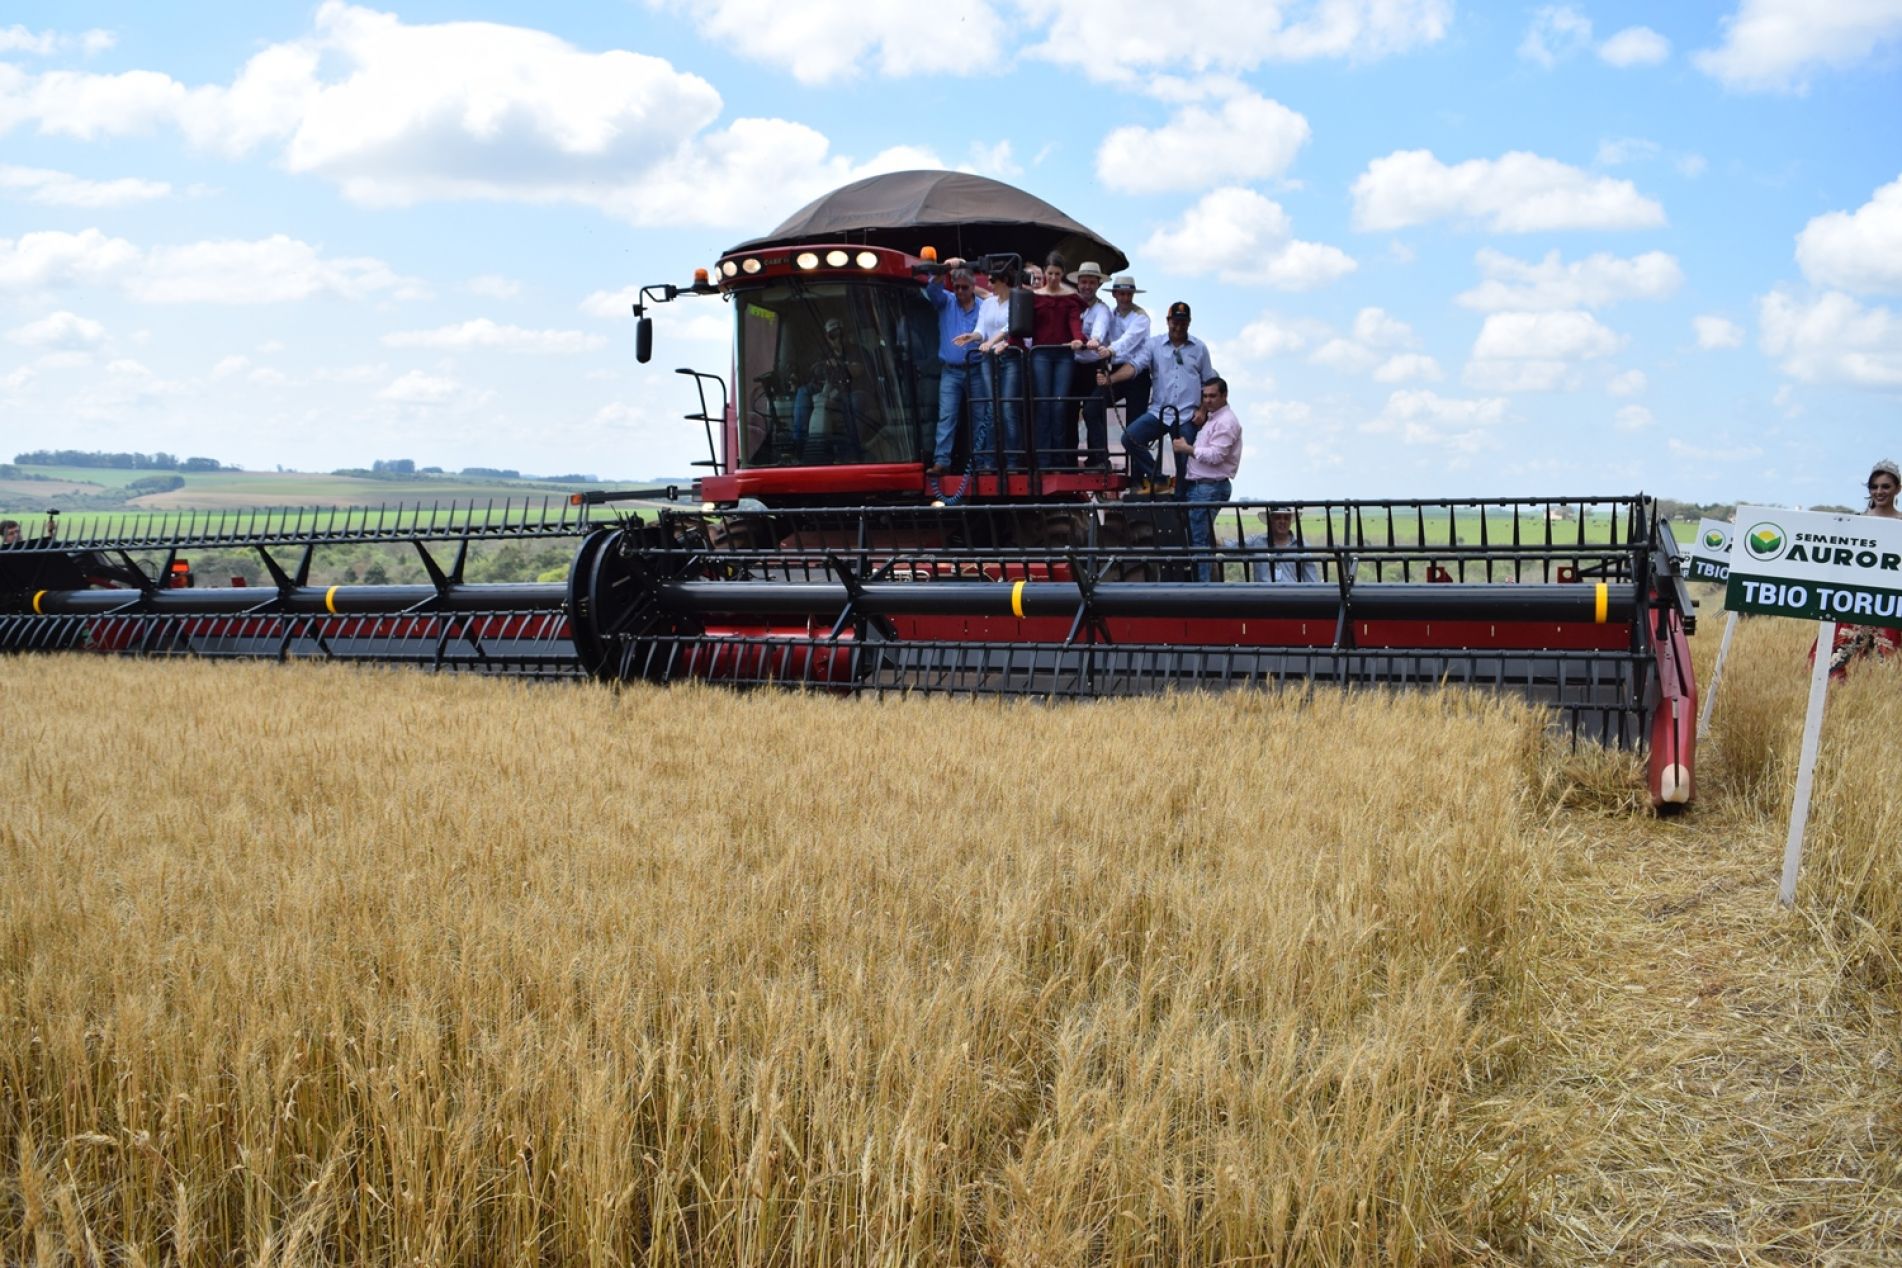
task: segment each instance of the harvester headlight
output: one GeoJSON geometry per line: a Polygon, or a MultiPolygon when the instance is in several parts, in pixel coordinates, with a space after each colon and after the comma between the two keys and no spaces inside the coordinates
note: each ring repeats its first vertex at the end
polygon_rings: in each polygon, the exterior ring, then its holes
{"type": "Polygon", "coordinates": [[[816,269],[819,264],[819,257],[815,252],[807,251],[798,254],[795,258],[796,265],[802,269],[816,269]]]}
{"type": "Polygon", "coordinates": [[[858,253],[854,259],[860,268],[870,270],[877,266],[879,258],[875,252],[867,250],[858,253]]]}
{"type": "Polygon", "coordinates": [[[759,274],[764,266],[758,258],[750,257],[743,260],[740,266],[742,270],[749,275],[759,274]]]}
{"type": "Polygon", "coordinates": [[[723,275],[728,278],[732,278],[736,276],[738,271],[738,266],[733,260],[727,260],[721,263],[720,268],[723,275]]]}
{"type": "Polygon", "coordinates": [[[826,254],[826,263],[832,267],[843,267],[848,264],[850,257],[848,252],[838,249],[833,249],[826,254]]]}

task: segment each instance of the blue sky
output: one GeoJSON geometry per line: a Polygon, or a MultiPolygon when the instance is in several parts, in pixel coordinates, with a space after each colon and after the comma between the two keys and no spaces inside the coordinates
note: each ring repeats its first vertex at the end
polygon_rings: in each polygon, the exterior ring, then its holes
{"type": "Polygon", "coordinates": [[[705,447],[678,364],[725,372],[724,309],[703,301],[660,309],[655,363],[634,363],[630,289],[687,276],[828,188],[883,169],[965,167],[1034,191],[1124,248],[1151,308],[1189,299],[1246,430],[1238,496],[1420,496],[1648,491],[1704,501],[1850,502],[1873,458],[1902,447],[1902,0],[1484,5],[1443,0],[1263,0],[1255,4],[946,0],[927,9],[886,0],[354,5],[15,3],[0,11],[0,448],[141,449],[319,471],[383,458],[633,477],[681,472],[705,447]]]}

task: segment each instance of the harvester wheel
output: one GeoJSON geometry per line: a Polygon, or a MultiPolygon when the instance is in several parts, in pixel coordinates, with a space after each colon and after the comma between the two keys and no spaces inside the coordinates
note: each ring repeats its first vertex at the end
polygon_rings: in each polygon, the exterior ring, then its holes
{"type": "Polygon", "coordinates": [[[1032,529],[1035,534],[1034,544],[1053,550],[1065,550],[1085,547],[1088,535],[1083,511],[1050,511],[1043,514],[1041,522],[1032,529]]]}
{"type": "MultiPolygon", "coordinates": [[[[1147,553],[1156,546],[1156,524],[1149,515],[1132,515],[1120,510],[1105,511],[1099,530],[1100,549],[1112,553],[1128,549],[1147,553]]],[[[1117,557],[1103,579],[1114,582],[1153,582],[1160,579],[1160,566],[1154,558],[1131,558],[1117,557]]]]}

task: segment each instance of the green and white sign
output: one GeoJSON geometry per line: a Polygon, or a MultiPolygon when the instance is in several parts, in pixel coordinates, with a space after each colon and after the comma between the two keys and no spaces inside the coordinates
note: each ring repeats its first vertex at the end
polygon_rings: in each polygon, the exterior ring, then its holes
{"type": "Polygon", "coordinates": [[[1688,575],[1691,580],[1725,583],[1729,575],[1732,532],[1732,525],[1722,520],[1706,518],[1700,520],[1696,539],[1693,544],[1688,575]]]}
{"type": "Polygon", "coordinates": [[[1902,627],[1902,520],[1741,505],[1738,509],[1724,606],[1734,611],[1857,624],[1902,627]]]}

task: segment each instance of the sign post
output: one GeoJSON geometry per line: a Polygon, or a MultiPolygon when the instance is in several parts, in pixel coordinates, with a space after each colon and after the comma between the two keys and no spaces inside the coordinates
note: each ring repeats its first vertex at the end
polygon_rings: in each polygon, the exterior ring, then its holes
{"type": "Polygon", "coordinates": [[[1787,835],[1779,897],[1780,904],[1786,908],[1794,905],[1814,776],[1814,770],[1827,691],[1830,656],[1836,629],[1835,621],[1820,622],[1800,750],[1797,783],[1787,835]]]}
{"type": "Polygon", "coordinates": [[[1837,622],[1902,628],[1902,520],[1740,506],[1737,513],[1738,537],[1732,553],[1725,605],[1731,610],[1820,621],[1793,802],[1778,900],[1786,907],[1794,905],[1837,622]]]}
{"type": "MultiPolygon", "coordinates": [[[[1726,584],[1729,577],[1733,530],[1728,522],[1704,517],[1700,522],[1690,559],[1689,579],[1726,584]]],[[[1714,702],[1738,619],[1737,611],[1727,612],[1724,631],[1710,681],[1703,694],[1697,732],[1698,740],[1707,739],[1714,702]]]]}

